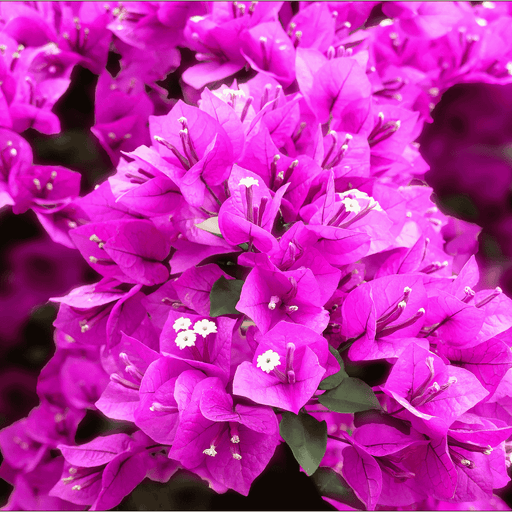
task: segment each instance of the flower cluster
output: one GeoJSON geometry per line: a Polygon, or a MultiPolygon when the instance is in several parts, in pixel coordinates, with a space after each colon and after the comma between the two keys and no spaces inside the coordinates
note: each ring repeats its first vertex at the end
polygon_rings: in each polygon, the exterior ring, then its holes
{"type": "Polygon", "coordinates": [[[460,506],[501,507],[494,491],[508,484],[512,433],[509,397],[512,381],[512,301],[499,290],[479,290],[474,230],[459,233],[457,243],[446,245],[452,220],[438,210],[423,179],[427,168],[415,142],[443,90],[460,81],[510,82],[512,74],[511,14],[507,3],[302,2],[297,12],[283,2],[181,3],[37,3],[33,6],[2,2],[2,12],[1,201],[20,213],[32,208],[53,240],[77,250],[102,279],[51,300],[60,304],[55,326],[56,353],[38,378],[39,405],[28,417],[0,431],[0,446],[4,456],[0,476],[15,485],[9,509],[108,509],[114,507],[145,478],[166,483],[180,467],[194,472],[219,493],[232,489],[246,496],[255,478],[265,469],[280,442],[287,442],[301,466],[331,502],[359,509],[460,506]],[[33,165],[30,146],[19,133],[30,126],[47,134],[60,130],[51,108],[67,87],[73,66],[79,63],[98,74],[93,131],[113,161],[116,172],[89,194],[79,198],[79,175],[65,168],[33,165]],[[157,81],[179,66],[179,47],[193,50],[197,61],[181,74],[187,99],[169,106],[157,81]],[[124,422],[125,430],[76,445],[75,432],[88,410],[97,410],[111,420],[124,422]],[[371,387],[356,370],[377,361],[386,368],[383,379],[371,387]],[[120,72],[114,77],[105,69],[110,45],[120,54],[120,72]]]}

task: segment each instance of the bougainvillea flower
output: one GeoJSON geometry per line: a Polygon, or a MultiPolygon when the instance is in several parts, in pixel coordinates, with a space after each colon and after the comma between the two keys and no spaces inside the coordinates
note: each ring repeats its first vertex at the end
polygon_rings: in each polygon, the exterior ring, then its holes
{"type": "Polygon", "coordinates": [[[133,337],[127,336],[123,332],[121,342],[113,348],[109,353],[104,355],[103,364],[104,369],[110,376],[110,381],[95,406],[107,416],[114,419],[133,421],[134,413],[138,406],[140,385],[145,372],[151,363],[159,358],[159,354],[133,337]]]}
{"type": "Polygon", "coordinates": [[[265,184],[258,175],[234,165],[228,182],[231,193],[231,197],[223,203],[219,212],[219,228],[225,239],[233,245],[249,242],[263,252],[268,252],[277,246],[277,241],[271,233],[282,197],[289,185],[280,188],[277,193],[273,196],[265,184]]]}
{"type": "Polygon", "coordinates": [[[231,341],[236,320],[226,317],[212,318],[191,314],[185,314],[171,310],[160,336],[160,351],[168,355],[172,355],[180,359],[187,361],[190,365],[207,373],[211,372],[226,383],[230,373],[230,363],[231,341]]]}
{"type": "Polygon", "coordinates": [[[285,322],[280,322],[263,336],[258,339],[259,344],[252,361],[241,362],[235,374],[233,384],[233,392],[237,395],[244,396],[251,399],[255,402],[282,408],[297,413],[312,396],[322,378],[336,372],[336,364],[333,355],[329,352],[327,342],[324,338],[313,331],[302,326],[285,322]]]}
{"type": "Polygon", "coordinates": [[[347,320],[342,325],[340,333],[342,337],[350,343],[349,357],[353,360],[375,359],[389,357],[397,357],[419,332],[423,324],[423,318],[427,299],[421,276],[416,274],[399,275],[387,276],[364,283],[348,294],[342,306],[342,317],[347,320]]]}
{"type": "Polygon", "coordinates": [[[488,393],[475,376],[470,371],[450,365],[445,365],[440,357],[412,342],[402,353],[393,368],[385,385],[381,389],[399,404],[394,406],[395,416],[407,418],[418,431],[435,435],[442,435],[446,433],[450,425],[461,415],[486,397],[488,393]]]}
{"type": "Polygon", "coordinates": [[[185,468],[192,469],[206,465],[214,479],[244,495],[248,494],[251,483],[265,468],[273,454],[278,442],[277,432],[278,428],[276,415],[270,408],[233,404],[233,399],[225,390],[219,379],[207,378],[198,383],[186,393],[191,396],[185,406],[181,405],[180,428],[176,435],[173,445],[169,453],[170,457],[179,461],[185,468]]]}
{"type": "Polygon", "coordinates": [[[180,188],[186,200],[193,206],[201,206],[208,187],[213,187],[222,183],[229,175],[229,170],[233,162],[233,148],[227,134],[218,121],[198,108],[189,106],[179,100],[167,116],[150,116],[150,136],[155,139],[154,146],[162,157],[168,161],[171,166],[166,173],[180,188]]]}
{"type": "Polygon", "coordinates": [[[143,284],[152,285],[164,282],[170,273],[161,262],[169,255],[170,244],[151,222],[144,220],[120,220],[111,222],[93,223],[79,227],[72,231],[71,236],[76,245],[92,267],[104,276],[113,277],[129,283],[139,282],[143,284]]]}
{"type": "Polygon", "coordinates": [[[236,309],[248,315],[255,323],[261,332],[265,333],[280,322],[284,320],[303,325],[317,332],[322,332],[328,324],[328,312],[323,309],[322,296],[319,289],[319,285],[311,270],[304,268],[282,272],[276,268],[269,270],[256,267],[249,274],[243,286],[240,301],[236,304],[236,309]]]}

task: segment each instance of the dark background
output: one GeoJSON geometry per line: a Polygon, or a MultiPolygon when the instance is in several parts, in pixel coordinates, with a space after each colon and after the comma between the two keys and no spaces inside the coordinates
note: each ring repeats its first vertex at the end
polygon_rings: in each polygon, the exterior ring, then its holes
{"type": "MultiPolygon", "coordinates": [[[[431,166],[426,180],[434,188],[438,205],[442,210],[458,218],[475,223],[483,228],[477,257],[481,266],[482,280],[488,288],[499,285],[512,297],[512,175],[512,87],[477,84],[458,85],[447,91],[433,113],[434,123],[426,126],[419,140],[423,156],[431,166]]],[[[6,207],[0,211],[0,423],[0,429],[26,416],[39,402],[35,391],[38,373],[54,354],[53,323],[57,307],[47,302],[49,297],[64,295],[76,286],[97,281],[98,277],[82,259],[78,252],[53,243],[40,226],[32,211],[16,217],[6,207]]],[[[180,509],[245,510],[334,510],[317,493],[311,481],[301,472],[289,449],[284,444],[279,447],[267,471],[255,481],[248,498],[232,492],[217,496],[202,480],[182,470],[167,484],[158,484],[147,480],[120,504],[115,510],[176,510],[180,509]]],[[[62,133],[48,137],[30,129],[22,134],[32,146],[35,164],[64,165],[82,174],[82,195],[115,171],[107,155],[90,131],[94,121],[94,93],[97,77],[78,65],[73,72],[71,86],[54,108],[61,121],[62,133]]],[[[101,429],[103,421],[98,413],[89,412],[77,435],[77,442],[84,442],[101,429]]],[[[182,95],[178,77],[191,56],[184,50],[184,64],[160,84],[169,90],[169,98],[180,99],[182,95]]],[[[6,503],[11,487],[0,479],[0,507],[6,503]]],[[[115,56],[111,55],[110,66],[115,66],[115,56]]]]}

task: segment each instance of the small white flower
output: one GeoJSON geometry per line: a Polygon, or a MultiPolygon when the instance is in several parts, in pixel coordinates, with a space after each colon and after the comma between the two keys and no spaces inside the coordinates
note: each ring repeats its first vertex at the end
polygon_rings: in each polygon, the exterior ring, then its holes
{"type": "Polygon", "coordinates": [[[266,352],[259,355],[257,359],[257,367],[268,373],[280,364],[280,358],[279,354],[271,350],[267,350],[266,352]]]}
{"type": "Polygon", "coordinates": [[[174,323],[173,328],[176,332],[182,330],[188,330],[192,323],[190,319],[185,317],[179,317],[174,323]]]}
{"type": "Polygon", "coordinates": [[[179,332],[176,338],[175,342],[178,347],[182,350],[186,347],[190,347],[195,346],[196,335],[193,331],[189,330],[186,330],[179,332]]]}
{"type": "Polygon", "coordinates": [[[251,186],[256,185],[254,186],[259,186],[259,184],[258,180],[251,177],[247,177],[240,180],[239,185],[243,185],[247,187],[248,188],[251,186]]]}
{"type": "Polygon", "coordinates": [[[208,335],[212,333],[217,333],[217,327],[215,323],[206,319],[203,320],[199,321],[194,324],[194,332],[200,335],[204,338],[208,335]]]}
{"type": "Polygon", "coordinates": [[[353,212],[357,214],[361,211],[361,208],[357,200],[349,197],[346,197],[341,201],[344,205],[347,212],[353,212]]]}

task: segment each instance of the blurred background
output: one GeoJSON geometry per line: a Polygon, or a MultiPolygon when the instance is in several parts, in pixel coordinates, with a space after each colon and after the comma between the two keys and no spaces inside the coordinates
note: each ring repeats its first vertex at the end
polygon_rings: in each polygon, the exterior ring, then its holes
{"type": "MultiPolygon", "coordinates": [[[[512,297],[512,164],[512,86],[465,84],[456,86],[447,91],[433,113],[434,123],[426,126],[419,139],[422,154],[431,167],[427,177],[428,184],[434,188],[436,201],[442,210],[462,221],[476,224],[482,228],[477,255],[485,288],[500,286],[512,297]]],[[[26,416],[38,403],[36,392],[37,375],[54,353],[52,322],[56,315],[56,307],[47,301],[51,297],[64,295],[77,286],[99,280],[77,252],[52,242],[41,227],[32,211],[15,217],[7,207],[0,211],[0,429],[26,416]]],[[[247,499],[233,492],[217,496],[203,481],[181,471],[167,485],[146,481],[121,503],[115,510],[243,510],[334,510],[331,506],[319,498],[310,480],[302,473],[287,446],[280,445],[268,470],[257,479],[247,499]]],[[[61,119],[62,133],[48,137],[30,129],[22,134],[32,146],[35,164],[61,165],[82,173],[82,194],[87,193],[114,171],[109,157],[89,129],[94,123],[94,92],[98,77],[77,65],[72,76],[72,84],[53,110],[61,119]]],[[[171,102],[183,97],[178,80],[181,72],[180,67],[161,84],[168,90],[171,102]]],[[[100,419],[92,414],[79,434],[85,443],[88,434],[83,429],[95,430],[100,419]]],[[[0,479],[0,507],[6,503],[11,487],[0,479]]],[[[187,66],[188,54],[183,54],[183,65],[187,66]]]]}

